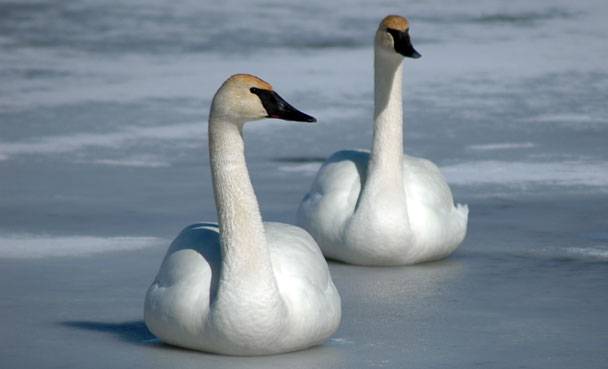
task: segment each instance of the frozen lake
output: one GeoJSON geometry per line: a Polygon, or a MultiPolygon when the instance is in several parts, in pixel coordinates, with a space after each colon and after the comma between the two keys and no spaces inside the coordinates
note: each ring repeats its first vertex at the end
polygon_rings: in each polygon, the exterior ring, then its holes
{"type": "Polygon", "coordinates": [[[603,1],[414,1],[404,4],[313,0],[298,6],[272,0],[253,5],[241,0],[210,5],[195,1],[6,1],[0,0],[0,325],[0,368],[284,368],[603,368],[608,357],[608,127],[608,5],[603,1]],[[369,268],[330,263],[331,273],[343,299],[343,320],[333,339],[323,346],[300,352],[264,358],[230,358],[179,349],[158,343],[143,325],[143,297],[172,238],[188,223],[216,220],[208,163],[206,125],[210,101],[216,89],[232,73],[252,73],[266,80],[287,100],[319,120],[315,126],[270,120],[245,128],[248,165],[265,220],[295,223],[295,210],[322,161],[339,148],[369,148],[371,141],[373,99],[372,38],[379,21],[391,12],[409,18],[413,43],[423,57],[404,64],[405,152],[427,158],[439,165],[453,189],[455,201],[470,204],[469,234],[456,253],[444,261],[402,268],[369,268]]]}

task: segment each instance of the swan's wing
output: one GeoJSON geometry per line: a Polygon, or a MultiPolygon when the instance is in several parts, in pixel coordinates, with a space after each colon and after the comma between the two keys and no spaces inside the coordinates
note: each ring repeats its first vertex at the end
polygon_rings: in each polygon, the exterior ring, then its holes
{"type": "Polygon", "coordinates": [[[452,253],[463,240],[466,234],[468,218],[468,205],[455,205],[451,191],[443,176],[435,164],[425,159],[404,155],[404,185],[408,201],[408,211],[410,215],[410,225],[416,234],[419,250],[425,251],[419,255],[420,261],[439,259],[452,253]]]}
{"type": "MultiPolygon", "coordinates": [[[[187,227],[178,235],[169,248],[161,265],[157,278],[161,285],[167,286],[195,278],[200,282],[210,283],[212,277],[218,278],[213,276],[213,272],[218,271],[221,263],[221,252],[219,240],[219,229],[216,224],[204,223],[197,223],[187,227]]],[[[217,284],[206,288],[208,290],[217,286],[217,284]]]]}
{"type": "Polygon", "coordinates": [[[321,291],[325,291],[331,283],[331,279],[326,261],[316,243],[310,234],[301,228],[296,226],[281,223],[269,222],[264,222],[264,226],[272,260],[273,269],[279,283],[282,283],[287,280],[299,280],[321,291]]]}
{"type": "Polygon", "coordinates": [[[266,222],[264,224],[267,240],[271,255],[272,265],[281,295],[288,306],[294,330],[303,336],[318,337],[320,343],[328,338],[336,329],[341,317],[341,304],[339,295],[330,275],[327,263],[312,236],[300,227],[280,223],[266,222]]]}
{"type": "Polygon", "coordinates": [[[146,296],[144,313],[146,323],[153,333],[162,332],[162,339],[168,342],[179,342],[179,336],[196,328],[193,322],[198,322],[206,316],[208,311],[210,295],[214,294],[217,288],[221,259],[218,230],[217,225],[205,223],[198,223],[185,228],[172,243],[167,252],[155,280],[149,288],[146,296]]]}
{"type": "Polygon", "coordinates": [[[336,153],[325,162],[318,172],[309,192],[302,201],[298,210],[297,219],[297,224],[321,239],[318,240],[327,256],[333,257],[330,245],[341,241],[344,224],[354,212],[361,188],[362,180],[366,175],[369,153],[364,151],[350,150],[344,150],[336,153]]]}
{"type": "Polygon", "coordinates": [[[441,173],[436,165],[430,161],[425,159],[404,155],[404,185],[408,201],[415,201],[420,204],[436,210],[449,211],[454,207],[453,197],[450,189],[444,177],[441,173]]]}

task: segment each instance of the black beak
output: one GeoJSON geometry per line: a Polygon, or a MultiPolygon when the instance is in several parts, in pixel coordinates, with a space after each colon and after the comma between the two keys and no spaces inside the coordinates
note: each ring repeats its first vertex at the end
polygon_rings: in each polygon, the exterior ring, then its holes
{"type": "Polygon", "coordinates": [[[414,48],[411,42],[409,34],[409,28],[404,31],[399,31],[394,29],[388,28],[387,30],[393,37],[394,41],[394,45],[395,51],[404,56],[416,59],[422,57],[414,48]]]}
{"type": "Polygon", "coordinates": [[[267,118],[275,118],[292,121],[309,122],[316,122],[315,118],[304,113],[298,110],[285,101],[282,97],[275,92],[270,90],[255,88],[251,88],[250,91],[259,97],[267,113],[267,118]]]}

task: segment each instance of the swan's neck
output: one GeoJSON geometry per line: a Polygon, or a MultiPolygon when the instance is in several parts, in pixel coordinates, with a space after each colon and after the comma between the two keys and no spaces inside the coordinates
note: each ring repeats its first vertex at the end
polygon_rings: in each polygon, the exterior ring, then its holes
{"type": "Polygon", "coordinates": [[[248,172],[244,154],[243,125],[225,121],[225,118],[216,118],[211,114],[209,122],[209,150],[214,194],[219,223],[222,260],[216,304],[220,309],[223,304],[233,310],[236,299],[244,305],[251,304],[250,300],[254,300],[252,307],[260,303],[272,304],[271,300],[275,299],[280,304],[277,284],[273,272],[258,204],[248,172]]]}
{"type": "Polygon", "coordinates": [[[374,91],[374,131],[368,171],[368,175],[373,177],[380,174],[384,177],[388,175],[394,175],[398,178],[391,178],[402,183],[402,170],[397,170],[402,168],[403,152],[403,119],[402,96],[402,85],[403,65],[402,58],[398,63],[394,60],[388,60],[376,52],[375,58],[374,91]]]}
{"type": "Polygon", "coordinates": [[[374,93],[375,101],[373,141],[367,170],[367,174],[363,184],[355,213],[355,220],[359,216],[368,224],[373,224],[373,228],[382,233],[383,223],[390,227],[397,223],[404,232],[409,229],[409,221],[403,180],[402,85],[402,60],[388,58],[376,52],[375,61],[375,89],[374,93]]]}

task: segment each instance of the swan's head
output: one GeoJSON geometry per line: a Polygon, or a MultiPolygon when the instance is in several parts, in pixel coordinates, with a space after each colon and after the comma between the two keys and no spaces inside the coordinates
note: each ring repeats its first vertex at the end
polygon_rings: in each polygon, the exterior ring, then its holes
{"type": "Polygon", "coordinates": [[[409,31],[409,25],[406,19],[400,16],[394,15],[389,15],[382,20],[376,33],[375,42],[375,49],[386,54],[402,57],[418,58],[421,56],[414,48],[411,42],[409,31]]]}
{"type": "Polygon", "coordinates": [[[296,109],[288,103],[272,89],[271,85],[257,77],[246,74],[237,74],[232,76],[224,82],[214,96],[211,108],[211,114],[217,117],[223,117],[230,121],[242,123],[267,118],[274,118],[293,121],[310,122],[316,122],[315,118],[304,113],[296,109]]]}

